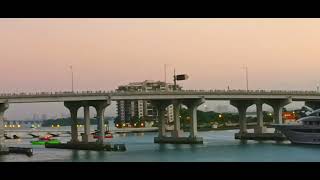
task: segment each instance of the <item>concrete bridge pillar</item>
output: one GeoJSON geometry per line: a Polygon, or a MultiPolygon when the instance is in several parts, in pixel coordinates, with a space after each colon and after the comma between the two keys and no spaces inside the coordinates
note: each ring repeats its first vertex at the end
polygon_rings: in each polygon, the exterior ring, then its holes
{"type": "Polygon", "coordinates": [[[204,102],[204,99],[183,99],[176,99],[174,100],[152,100],[151,102],[153,105],[157,107],[159,114],[159,136],[154,138],[154,142],[157,143],[183,144],[201,144],[203,143],[203,139],[199,137],[196,137],[197,133],[197,107],[204,102]],[[189,108],[192,113],[193,118],[192,116],[193,122],[192,120],[191,126],[190,137],[182,137],[183,133],[183,132],[180,127],[180,109],[182,104],[188,105],[189,108]],[[171,137],[169,136],[165,136],[165,125],[164,116],[166,107],[170,105],[171,104],[173,104],[174,108],[174,129],[171,133],[171,137]]]}
{"type": "Polygon", "coordinates": [[[84,102],[84,106],[83,104],[84,110],[84,134],[82,136],[82,141],[86,143],[90,142],[93,139],[90,131],[90,111],[88,102],[84,102]]]}
{"type": "Polygon", "coordinates": [[[4,134],[5,134],[4,131],[4,112],[8,109],[9,105],[7,102],[5,103],[0,103],[0,152],[4,151],[8,151],[7,147],[5,145],[4,139],[5,141],[4,134]]]}
{"type": "Polygon", "coordinates": [[[172,137],[179,138],[177,137],[181,137],[182,133],[180,123],[180,114],[181,102],[178,100],[173,100],[173,103],[172,103],[174,107],[174,129],[172,133],[172,137]]]}
{"type": "Polygon", "coordinates": [[[254,129],[254,133],[264,133],[268,130],[266,129],[268,128],[264,127],[263,120],[263,109],[262,111],[263,102],[260,100],[256,100],[258,101],[255,101],[257,112],[257,125],[254,129]]]}
{"type": "Polygon", "coordinates": [[[195,100],[186,100],[183,102],[188,108],[191,115],[190,132],[190,137],[192,138],[196,138],[197,136],[197,110],[198,106],[199,106],[205,102],[205,99],[203,98],[195,100]]]}
{"type": "Polygon", "coordinates": [[[230,104],[234,106],[238,109],[239,115],[239,120],[240,130],[239,132],[240,134],[247,133],[247,127],[246,116],[246,112],[247,108],[253,104],[255,102],[253,102],[249,100],[232,100],[231,99],[230,104]]]}
{"type": "Polygon", "coordinates": [[[75,143],[79,142],[78,135],[77,123],[78,124],[77,118],[77,114],[78,110],[81,106],[82,105],[78,102],[64,102],[64,106],[69,109],[71,117],[71,143],[75,143]]]}
{"type": "Polygon", "coordinates": [[[110,98],[109,100],[97,101],[92,102],[92,106],[94,106],[96,110],[97,114],[98,126],[98,138],[97,142],[102,144],[104,140],[105,134],[106,129],[104,123],[104,116],[105,108],[111,104],[110,98]]]}
{"type": "Polygon", "coordinates": [[[265,102],[271,106],[272,106],[272,107],[274,111],[273,117],[274,121],[274,123],[278,124],[282,124],[283,123],[282,118],[283,107],[286,105],[290,104],[293,101],[290,99],[276,99],[274,100],[266,100],[265,102]]]}
{"type": "Polygon", "coordinates": [[[168,100],[159,100],[157,101],[151,101],[152,105],[156,107],[158,111],[159,116],[158,117],[159,124],[158,126],[159,130],[159,134],[158,136],[159,138],[166,137],[166,129],[165,127],[166,123],[165,118],[166,108],[172,103],[168,100]]]}

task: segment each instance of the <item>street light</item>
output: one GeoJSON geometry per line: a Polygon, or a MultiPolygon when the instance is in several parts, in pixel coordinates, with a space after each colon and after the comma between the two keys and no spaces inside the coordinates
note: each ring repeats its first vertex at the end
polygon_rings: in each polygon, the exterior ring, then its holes
{"type": "Polygon", "coordinates": [[[246,79],[246,83],[247,93],[248,91],[248,67],[247,66],[243,66],[243,69],[245,69],[246,79]]]}

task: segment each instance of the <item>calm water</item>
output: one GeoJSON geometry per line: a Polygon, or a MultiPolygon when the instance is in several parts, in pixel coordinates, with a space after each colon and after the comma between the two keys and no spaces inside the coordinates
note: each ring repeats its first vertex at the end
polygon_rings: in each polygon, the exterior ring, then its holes
{"type": "MultiPolygon", "coordinates": [[[[32,146],[29,142],[33,139],[5,140],[11,146],[33,147],[34,154],[31,158],[24,155],[11,154],[4,156],[0,156],[0,161],[76,161],[84,162],[88,161],[123,162],[131,161],[138,162],[142,161],[153,162],[173,162],[196,161],[205,162],[203,161],[216,162],[248,162],[281,161],[291,162],[300,161],[320,161],[320,146],[314,145],[294,145],[289,142],[278,143],[271,141],[260,142],[254,141],[248,141],[244,143],[234,139],[234,134],[238,130],[229,130],[225,131],[219,131],[199,132],[199,135],[203,137],[205,141],[203,145],[161,145],[153,143],[153,139],[158,133],[138,133],[116,134],[112,140],[106,140],[117,143],[125,143],[127,148],[127,152],[101,152],[78,150],[47,149],[42,146],[32,146]]],[[[58,137],[64,142],[69,141],[70,137],[58,137]]]]}

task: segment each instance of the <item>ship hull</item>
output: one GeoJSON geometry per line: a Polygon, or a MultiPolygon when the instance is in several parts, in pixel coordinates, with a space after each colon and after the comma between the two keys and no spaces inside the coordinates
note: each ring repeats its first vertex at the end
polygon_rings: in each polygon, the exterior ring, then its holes
{"type": "Polygon", "coordinates": [[[275,125],[274,127],[286,136],[292,143],[299,144],[320,144],[320,129],[319,127],[315,127],[300,125],[275,125]]]}

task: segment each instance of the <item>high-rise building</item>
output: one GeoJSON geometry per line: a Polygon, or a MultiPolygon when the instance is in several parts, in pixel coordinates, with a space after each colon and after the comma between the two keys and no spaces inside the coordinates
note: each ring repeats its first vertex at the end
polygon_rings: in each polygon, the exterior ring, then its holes
{"type": "MultiPolygon", "coordinates": [[[[130,122],[135,118],[146,118],[154,120],[157,120],[158,114],[156,107],[153,106],[150,102],[151,101],[143,100],[119,100],[121,101],[117,101],[117,106],[118,116],[121,122],[130,122]]],[[[117,90],[115,91],[122,92],[134,92],[139,91],[137,92],[160,91],[173,91],[174,87],[174,85],[170,83],[160,82],[162,81],[156,81],[146,80],[142,82],[138,82],[130,83],[126,85],[119,86],[117,90]]],[[[165,115],[167,122],[172,122],[174,117],[173,112],[173,105],[169,105],[166,109],[166,113],[165,115]]],[[[177,89],[182,89],[182,87],[177,85],[177,89]]]]}

